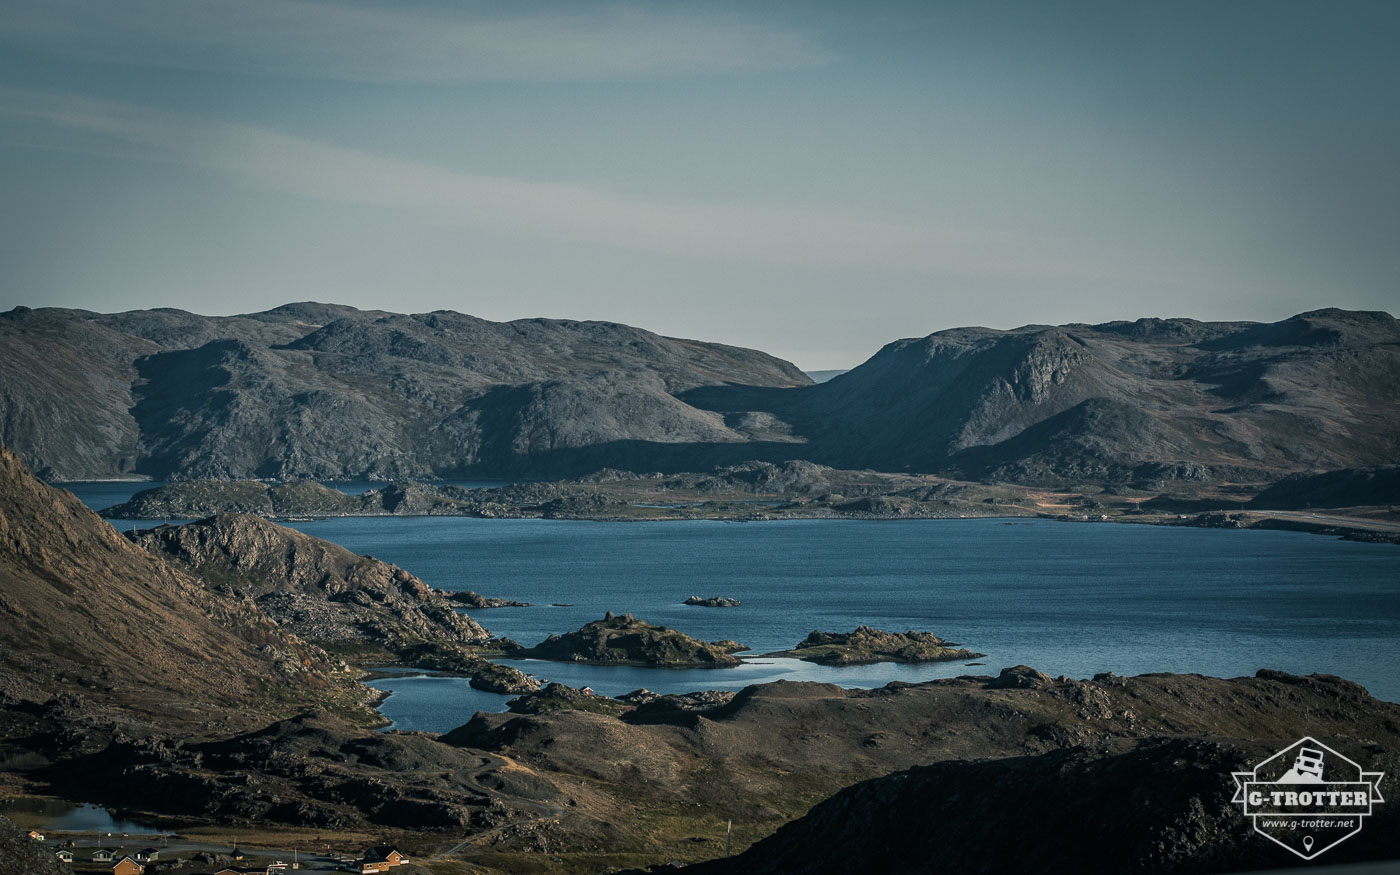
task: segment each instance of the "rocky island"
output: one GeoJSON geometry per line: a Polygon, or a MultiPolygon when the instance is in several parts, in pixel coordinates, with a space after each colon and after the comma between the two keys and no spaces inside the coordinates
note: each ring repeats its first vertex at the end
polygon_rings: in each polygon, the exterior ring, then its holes
{"type": "Polygon", "coordinates": [[[732,598],[719,596],[703,597],[696,595],[692,595],[685,600],[683,604],[691,606],[714,607],[736,607],[741,605],[740,600],[732,598]]]}
{"type": "Polygon", "coordinates": [[[704,642],[670,628],[645,622],[629,614],[617,615],[609,610],[603,619],[588,623],[575,632],[550,636],[538,645],[515,652],[511,656],[557,661],[657,667],[718,668],[738,666],[741,661],[732,654],[749,648],[732,641],[704,642]]]}
{"type": "Polygon", "coordinates": [[[767,656],[794,658],[832,666],[865,664],[879,662],[903,662],[912,663],[963,660],[979,658],[986,655],[962,648],[931,633],[911,630],[903,633],[892,633],[861,625],[849,633],[827,633],[815,630],[791,650],[765,654],[767,656]]]}

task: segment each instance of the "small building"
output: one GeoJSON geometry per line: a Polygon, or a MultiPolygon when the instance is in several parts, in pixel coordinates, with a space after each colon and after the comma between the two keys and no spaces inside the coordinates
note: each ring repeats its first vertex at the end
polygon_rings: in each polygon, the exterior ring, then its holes
{"type": "Polygon", "coordinates": [[[219,870],[214,875],[269,875],[269,871],[267,867],[230,867],[219,870]]]}
{"type": "Polygon", "coordinates": [[[55,852],[55,855],[61,862],[69,864],[74,863],[74,855],[72,851],[68,849],[61,849],[55,852]]]}
{"type": "Polygon", "coordinates": [[[372,875],[385,872],[394,867],[408,863],[408,858],[393,846],[375,846],[366,851],[359,863],[359,872],[363,875],[372,875]]]}
{"type": "Polygon", "coordinates": [[[92,862],[101,863],[110,863],[114,861],[117,855],[116,850],[104,848],[99,848],[92,853],[92,862]]]}
{"type": "Polygon", "coordinates": [[[155,861],[159,858],[159,849],[155,848],[145,848],[135,852],[132,856],[138,862],[143,864],[155,861]]]}
{"type": "Polygon", "coordinates": [[[135,860],[130,856],[124,856],[113,865],[113,875],[144,875],[145,870],[145,866],[135,860]]]}
{"type": "Polygon", "coordinates": [[[28,831],[28,837],[34,840],[41,842],[45,841],[45,836],[41,833],[35,830],[28,831]]]}

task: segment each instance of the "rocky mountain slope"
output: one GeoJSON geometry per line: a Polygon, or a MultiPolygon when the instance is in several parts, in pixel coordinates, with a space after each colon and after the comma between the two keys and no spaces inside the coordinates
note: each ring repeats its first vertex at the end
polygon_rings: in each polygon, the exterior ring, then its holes
{"type": "MultiPolygon", "coordinates": [[[[508,754],[541,775],[576,775],[597,791],[646,802],[619,845],[671,837],[668,853],[687,860],[723,857],[725,820],[734,821],[737,851],[848,784],[936,762],[925,798],[906,811],[884,802],[899,798],[896,789],[848,790],[831,801],[832,813],[803,826],[770,854],[762,844],[721,871],[800,871],[824,851],[844,867],[812,871],[906,871],[899,865],[873,865],[906,846],[923,850],[923,831],[967,845],[945,858],[989,863],[958,866],[971,871],[1024,871],[1006,855],[1064,852],[1054,871],[1133,871],[1132,862],[1158,839],[1197,838],[1160,852],[1179,871],[1213,871],[1216,859],[1280,861],[1266,840],[1252,835],[1234,807],[1220,804],[1215,794],[1231,782],[1227,767],[1241,760],[1212,753],[1216,742],[1250,753],[1275,750],[1310,733],[1389,770],[1400,764],[1400,705],[1376,701],[1357,685],[1325,676],[1299,677],[1266,670],[1251,678],[1221,679],[1168,674],[1071,680],[1018,666],[993,677],[969,677],[856,691],[804,681],[756,685],[700,709],[658,702],[616,715],[557,707],[544,713],[482,714],[441,741],[508,754]],[[1200,762],[1182,755],[1189,745],[1099,767],[1079,750],[1117,739],[1205,742],[1200,762]],[[1101,829],[1140,827],[1145,831],[1121,836],[1122,858],[1100,854],[1101,829]],[[1017,816],[1051,810],[1063,804],[1058,839],[1017,816]],[[896,825],[920,834],[899,840],[896,825]],[[1149,829],[1146,822],[1159,813],[1167,820],[1149,829]],[[1220,834],[1204,832],[1223,822],[1230,828],[1220,834]],[[855,864],[866,853],[871,864],[855,864]]],[[[1370,847],[1362,858],[1400,857],[1394,836],[1378,821],[1376,837],[1390,836],[1388,845],[1370,847]]]]}
{"type": "MultiPolygon", "coordinates": [[[[971,479],[1035,483],[1156,483],[1163,481],[1265,481],[1293,471],[1388,463],[1400,449],[1400,323],[1388,314],[1323,310],[1268,324],[1149,319],[1093,325],[1031,326],[1010,331],[957,329],[890,344],[863,365],[824,384],[794,392],[767,394],[770,412],[812,442],[814,460],[840,466],[953,473],[971,479]]],[[[686,399],[725,411],[726,391],[701,389],[686,399]]]]}
{"type": "Polygon", "coordinates": [[[170,309],[107,314],[68,310],[18,308],[0,316],[0,441],[17,449],[29,464],[48,477],[79,478],[131,473],[168,477],[405,477],[479,470],[534,470],[554,454],[588,450],[601,458],[630,443],[728,444],[750,440],[742,425],[678,401],[678,394],[701,386],[733,384],[788,387],[811,383],[796,367],[756,351],[660,336],[618,324],[535,319],[498,324],[447,311],[409,316],[299,303],[245,316],[205,317],[170,309]]]}
{"type": "Polygon", "coordinates": [[[337,654],[358,659],[392,658],[426,643],[483,645],[491,635],[473,619],[456,611],[454,602],[403,569],[248,514],[224,514],[182,526],[166,526],[128,533],[127,537],[150,552],[189,565],[210,584],[238,599],[250,599],[266,614],[304,638],[337,654]]]}
{"type": "Polygon", "coordinates": [[[257,608],[217,595],[184,567],[157,557],[126,540],[68,492],[48,486],[33,476],[14,453],[0,448],[0,625],[0,703],[46,702],[60,695],[75,711],[99,714],[109,709],[155,716],[168,725],[250,719],[277,713],[285,697],[330,703],[337,694],[346,704],[363,700],[363,688],[338,675],[324,653],[287,634],[257,608]]]}
{"type": "Polygon", "coordinates": [[[18,828],[7,818],[0,816],[0,875],[67,875],[71,870],[60,863],[54,854],[55,848],[29,838],[26,831],[18,828]]]}
{"type": "Polygon", "coordinates": [[[794,366],[758,352],[664,337],[612,323],[535,320],[494,323],[451,312],[402,315],[300,303],[245,316],[206,317],[167,309],[111,314],[20,308],[0,316],[0,437],[47,477],[77,478],[136,473],[162,478],[402,478],[483,474],[574,476],[609,466],[636,471],[696,471],[757,459],[1049,485],[1267,482],[1293,472],[1388,464],[1400,449],[1400,323],[1386,313],[1319,310],[1269,324],[1160,319],[997,330],[964,327],[893,343],[850,372],[815,385],[794,366]]]}

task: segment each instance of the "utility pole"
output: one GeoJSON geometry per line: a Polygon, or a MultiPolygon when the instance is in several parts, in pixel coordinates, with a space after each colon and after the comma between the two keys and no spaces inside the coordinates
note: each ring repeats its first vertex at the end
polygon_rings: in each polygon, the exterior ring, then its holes
{"type": "Polygon", "coordinates": [[[732,856],[732,820],[728,820],[726,828],[726,857],[732,856]]]}

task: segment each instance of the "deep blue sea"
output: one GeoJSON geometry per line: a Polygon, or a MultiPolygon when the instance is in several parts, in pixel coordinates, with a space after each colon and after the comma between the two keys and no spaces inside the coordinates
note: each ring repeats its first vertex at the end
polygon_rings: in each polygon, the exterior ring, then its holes
{"type": "MultiPolygon", "coordinates": [[[[1225,677],[1252,674],[1260,667],[1341,675],[1394,702],[1400,697],[1400,547],[1279,531],[1239,531],[1022,520],[671,522],[631,523],[426,517],[422,518],[347,518],[294,524],[295,528],[402,566],[434,586],[532,602],[536,607],[472,611],[489,630],[528,645],[616,610],[705,639],[737,639],[758,653],[790,647],[812,630],[847,631],[862,623],[889,630],[926,629],[988,655],[981,666],[954,664],[825,668],[791,660],[757,659],[740,669],[675,671],[519,661],[513,664],[538,676],[615,695],[643,686],[659,692],[735,688],[779,677],[830,681],[860,687],[965,674],[994,674],[1005,666],[1025,663],[1052,674],[1192,672],[1225,677]],[[743,606],[726,610],[680,605],[691,594],[738,597],[743,606]]],[[[502,710],[507,697],[480,692],[453,678],[400,677],[373,683],[393,693],[381,709],[401,728],[444,730],[460,724],[478,710],[502,710]]],[[[118,483],[69,485],[93,506],[110,506],[118,483]]]]}

